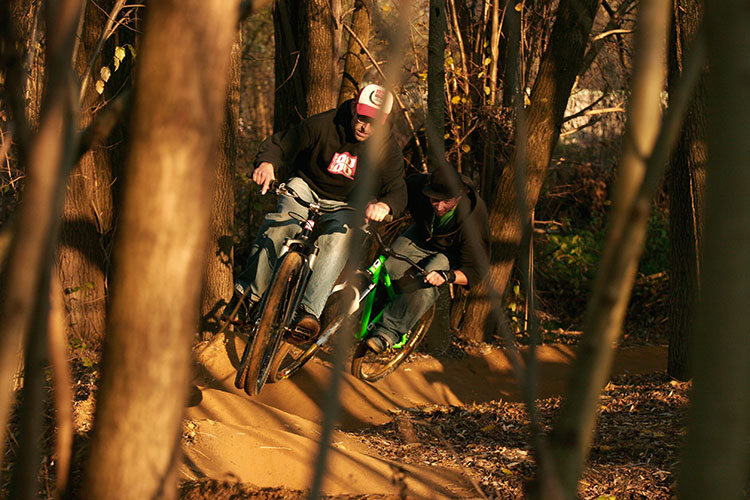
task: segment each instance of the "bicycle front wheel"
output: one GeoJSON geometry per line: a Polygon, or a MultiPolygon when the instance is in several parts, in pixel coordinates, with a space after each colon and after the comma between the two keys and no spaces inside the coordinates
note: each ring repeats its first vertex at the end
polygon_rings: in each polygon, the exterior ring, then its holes
{"type": "Polygon", "coordinates": [[[266,292],[266,297],[258,318],[250,343],[246,346],[242,361],[234,384],[243,386],[246,393],[252,397],[258,394],[268,378],[273,360],[282,341],[284,321],[294,312],[290,310],[292,298],[299,284],[299,279],[303,264],[303,257],[298,252],[289,252],[285,256],[273,276],[266,292]]]}
{"type": "Polygon", "coordinates": [[[375,353],[366,346],[366,337],[357,346],[352,358],[351,372],[355,377],[368,382],[374,382],[381,379],[396,370],[418,346],[428,331],[434,317],[436,308],[434,304],[417,322],[408,333],[406,342],[400,348],[390,348],[380,354],[375,353]]]}

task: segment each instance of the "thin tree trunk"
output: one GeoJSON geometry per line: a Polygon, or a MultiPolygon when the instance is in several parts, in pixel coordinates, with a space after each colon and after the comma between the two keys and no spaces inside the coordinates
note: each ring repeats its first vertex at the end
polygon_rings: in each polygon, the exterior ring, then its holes
{"type": "MultiPolygon", "coordinates": [[[[42,353],[45,349],[46,321],[48,313],[50,277],[66,181],[70,168],[74,146],[75,107],[74,99],[75,93],[70,66],[81,3],[77,0],[67,0],[48,6],[46,27],[47,65],[45,91],[37,132],[31,144],[19,144],[26,175],[23,198],[17,212],[14,235],[9,247],[0,282],[0,337],[3,341],[0,345],[0,427],[0,461],[4,456],[5,432],[12,396],[11,387],[16,366],[17,348],[22,339],[34,339],[42,353]]],[[[33,440],[23,443],[25,457],[19,457],[17,462],[33,462],[38,452],[37,441],[40,415],[34,409],[40,398],[42,372],[34,372],[35,367],[27,366],[25,386],[32,385],[25,393],[29,410],[26,433],[33,440]]],[[[36,474],[28,478],[29,470],[23,471],[28,477],[17,476],[11,488],[18,494],[13,498],[28,498],[36,494],[36,474]]],[[[15,121],[25,124],[25,115],[13,117],[15,121]]],[[[42,354],[36,349],[32,356],[37,361],[42,354]]],[[[19,99],[16,94],[9,99],[19,99]]]]}
{"type": "Polygon", "coordinates": [[[203,271],[205,262],[220,129],[224,118],[231,49],[237,26],[238,0],[165,0],[149,3],[144,34],[138,57],[138,68],[130,131],[131,144],[123,187],[123,200],[114,256],[116,266],[112,281],[112,298],[103,355],[101,380],[82,497],[89,499],[151,499],[176,497],[176,471],[181,457],[179,438],[190,373],[190,349],[197,324],[203,271]]]}
{"type": "MultiPolygon", "coordinates": [[[[556,20],[549,44],[533,87],[527,117],[526,148],[528,161],[525,198],[529,214],[536,203],[550,162],[553,149],[557,142],[567,102],[581,63],[598,4],[597,0],[562,0],[558,8],[556,20]]],[[[489,285],[503,295],[509,280],[513,264],[521,249],[522,225],[518,215],[513,169],[507,168],[502,171],[494,196],[489,202],[489,218],[493,241],[489,285]]],[[[466,338],[481,340],[497,328],[491,314],[491,302],[486,292],[478,289],[470,298],[460,334],[466,338]]]]}
{"type": "Polygon", "coordinates": [[[750,425],[750,345],[748,341],[747,311],[750,294],[750,179],[747,160],[750,156],[750,89],[747,78],[750,73],[750,34],[747,29],[750,22],[750,11],[746,2],[734,0],[706,7],[705,18],[709,73],[706,81],[707,139],[709,180],[706,185],[705,259],[702,266],[700,298],[693,361],[694,383],[688,420],[688,435],[678,477],[680,499],[685,500],[712,498],[734,499],[746,498],[748,484],[750,425]]]}
{"type": "MultiPolygon", "coordinates": [[[[668,185],[670,216],[670,239],[671,245],[670,262],[669,327],[670,334],[667,372],[677,380],[688,380],[691,375],[690,364],[696,306],[700,279],[701,248],[703,228],[703,212],[705,184],[705,164],[707,157],[705,141],[705,76],[697,86],[676,150],[672,156],[667,179],[668,185]]],[[[670,86],[681,75],[685,48],[693,38],[702,17],[702,2],[694,0],[675,0],[673,7],[673,31],[670,43],[670,86]]]]}
{"type": "Polygon", "coordinates": [[[428,154],[428,169],[433,171],[445,164],[445,83],[445,43],[446,23],[445,0],[430,0],[429,5],[428,71],[427,121],[426,125],[428,154]]]}
{"type": "Polygon", "coordinates": [[[344,67],[342,81],[339,93],[338,101],[339,105],[348,99],[355,97],[357,93],[362,86],[362,80],[366,70],[368,60],[364,50],[360,45],[356,39],[358,38],[366,44],[369,41],[371,29],[371,18],[369,8],[364,0],[355,0],[354,5],[354,11],[352,16],[351,27],[356,36],[349,35],[348,40],[347,50],[344,56],[344,67]]]}
{"type": "Polygon", "coordinates": [[[551,451],[556,471],[567,499],[576,499],[577,484],[591,445],[601,391],[609,376],[616,343],[621,333],[622,325],[643,244],[652,198],[661,175],[656,176],[654,164],[662,165],[667,161],[665,140],[658,141],[661,107],[660,103],[666,75],[666,39],[670,18],[669,0],[655,0],[641,5],[638,14],[633,75],[623,156],[618,175],[602,258],[584,320],[584,330],[565,397],[550,437],[551,451]]]}
{"type": "Polygon", "coordinates": [[[232,58],[228,97],[226,105],[225,119],[223,124],[216,173],[216,186],[214,194],[211,229],[206,265],[205,280],[202,297],[200,330],[203,340],[207,340],[218,331],[218,316],[233,294],[233,227],[235,204],[234,181],[237,158],[237,134],[239,123],[240,79],[241,69],[241,30],[232,50],[232,58]]]}

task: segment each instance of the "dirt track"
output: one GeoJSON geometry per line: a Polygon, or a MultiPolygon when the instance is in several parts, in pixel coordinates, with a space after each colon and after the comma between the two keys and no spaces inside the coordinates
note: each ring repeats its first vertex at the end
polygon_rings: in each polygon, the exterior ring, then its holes
{"type": "MultiPolygon", "coordinates": [[[[186,460],[182,470],[183,477],[194,479],[205,477],[253,484],[260,487],[308,488],[317,454],[322,416],[321,408],[331,371],[330,364],[319,361],[310,362],[301,373],[289,380],[265,386],[259,397],[251,399],[233,386],[235,368],[242,343],[232,337],[219,337],[196,349],[197,374],[191,403],[187,411],[184,446],[186,460]]],[[[509,363],[503,351],[489,347],[462,359],[420,356],[375,385],[364,383],[347,374],[342,378],[340,431],[355,431],[390,421],[392,412],[404,408],[434,404],[459,405],[497,400],[520,401],[509,363]]],[[[406,469],[405,484],[410,496],[425,498],[473,498],[477,493],[459,471],[395,464],[378,456],[376,452],[345,432],[335,432],[328,466],[329,476],[323,486],[325,494],[397,494],[400,486],[393,481],[399,469],[406,469]]],[[[566,345],[551,345],[538,349],[540,365],[540,397],[558,395],[563,391],[574,350],[566,345]]],[[[664,369],[666,365],[666,347],[643,346],[618,350],[613,373],[647,373],[664,369]]]]}

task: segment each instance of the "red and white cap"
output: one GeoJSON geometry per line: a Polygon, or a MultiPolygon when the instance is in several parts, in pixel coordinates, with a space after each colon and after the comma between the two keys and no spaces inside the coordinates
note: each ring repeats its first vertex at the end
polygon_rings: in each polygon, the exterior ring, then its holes
{"type": "Polygon", "coordinates": [[[381,116],[383,124],[384,123],[393,106],[393,95],[381,86],[376,84],[368,84],[359,93],[356,100],[356,111],[358,115],[376,118],[381,116]]]}

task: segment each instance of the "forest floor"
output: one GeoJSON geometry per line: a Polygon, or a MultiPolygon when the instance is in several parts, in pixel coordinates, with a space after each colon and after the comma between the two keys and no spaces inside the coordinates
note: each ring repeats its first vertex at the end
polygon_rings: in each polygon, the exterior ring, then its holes
{"type": "MultiPolygon", "coordinates": [[[[348,375],[348,365],[341,373],[338,417],[331,438],[325,478],[321,485],[321,498],[350,499],[433,499],[456,498],[521,499],[536,469],[530,441],[528,416],[506,350],[494,344],[467,345],[446,335],[435,335],[447,323],[439,314],[421,352],[392,374],[371,385],[348,375]]],[[[180,468],[180,500],[307,499],[317,464],[324,414],[324,405],[333,372],[331,360],[324,356],[313,360],[291,379],[265,386],[258,397],[250,398],[232,384],[244,342],[230,332],[194,347],[195,374],[182,434],[183,462],[180,468]]],[[[672,380],[666,375],[667,351],[664,335],[651,330],[650,336],[626,335],[616,350],[609,382],[603,389],[591,453],[577,489],[581,500],[670,500],[676,497],[676,469],[683,438],[690,385],[672,380]]],[[[576,353],[578,333],[566,332],[536,349],[538,373],[537,404],[543,432],[551,431],[576,353]]],[[[73,484],[80,482],[81,464],[92,423],[99,366],[77,366],[74,371],[76,450],[73,484]]],[[[47,455],[43,480],[47,493],[53,490],[54,458],[47,455]]],[[[526,350],[521,337],[516,344],[526,350]]],[[[54,422],[50,408],[47,421],[54,422]]]]}
{"type": "MultiPolygon", "coordinates": [[[[323,499],[466,498],[521,499],[535,469],[530,442],[528,419],[505,350],[490,345],[468,346],[452,342],[438,353],[419,354],[396,372],[374,384],[363,383],[347,374],[342,374],[340,417],[332,438],[326,478],[321,485],[323,499]]],[[[318,441],[323,417],[321,408],[331,374],[330,362],[315,359],[292,379],[265,386],[260,396],[251,399],[233,387],[234,362],[243,342],[231,336],[201,346],[195,351],[198,371],[183,438],[186,461],[182,469],[181,496],[182,500],[246,498],[269,499],[307,499],[318,456],[318,441]]],[[[581,499],[671,499],[676,496],[675,477],[688,400],[689,384],[672,381],[666,374],[666,346],[625,341],[618,349],[610,381],[604,389],[591,454],[578,488],[581,499]]],[[[539,389],[537,402],[544,431],[550,431],[577,347],[558,343],[538,347],[539,389]]]]}

